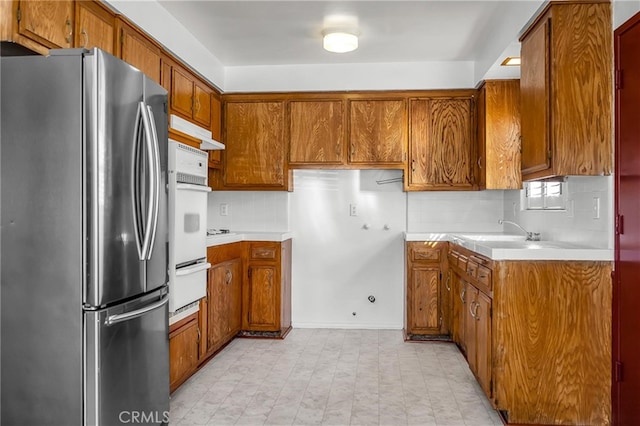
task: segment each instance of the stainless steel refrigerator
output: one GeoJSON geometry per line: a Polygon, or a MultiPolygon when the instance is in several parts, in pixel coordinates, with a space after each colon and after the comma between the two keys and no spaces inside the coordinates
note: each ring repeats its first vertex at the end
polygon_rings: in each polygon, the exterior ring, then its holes
{"type": "Polygon", "coordinates": [[[0,57],[0,107],[1,281],[0,304],[1,423],[33,425],[112,424],[157,424],[169,421],[168,287],[167,158],[167,91],[133,67],[100,50],[66,49],[52,52],[48,57],[0,57]]]}

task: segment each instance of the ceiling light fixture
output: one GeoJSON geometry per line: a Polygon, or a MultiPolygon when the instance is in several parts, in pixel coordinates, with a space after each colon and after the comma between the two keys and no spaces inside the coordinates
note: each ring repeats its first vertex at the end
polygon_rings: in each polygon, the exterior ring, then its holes
{"type": "Polygon", "coordinates": [[[327,30],[323,32],[323,46],[326,51],[337,53],[344,53],[353,51],[358,48],[358,36],[352,33],[344,31],[327,30]]]}
{"type": "Polygon", "coordinates": [[[511,56],[505,59],[501,64],[501,66],[520,66],[521,64],[521,59],[519,56],[515,56],[511,57],[511,56]]]}

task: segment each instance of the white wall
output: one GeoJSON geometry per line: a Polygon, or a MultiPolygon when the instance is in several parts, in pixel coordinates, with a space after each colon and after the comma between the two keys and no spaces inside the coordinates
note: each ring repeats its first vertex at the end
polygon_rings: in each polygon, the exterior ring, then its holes
{"type": "Polygon", "coordinates": [[[260,66],[238,66],[225,68],[225,92],[240,92],[263,91],[269,92],[286,91],[331,91],[354,90],[393,90],[467,88],[474,86],[474,71],[473,62],[426,62],[404,63],[296,65],[260,66]]]}
{"type": "MultiPolygon", "coordinates": [[[[531,232],[541,232],[543,240],[554,240],[586,244],[601,248],[613,248],[613,186],[614,180],[613,176],[599,177],[587,177],[569,176],[567,180],[567,189],[568,209],[564,211],[546,211],[522,210],[521,203],[521,191],[505,191],[504,204],[504,219],[515,221],[531,232]],[[595,220],[593,209],[593,197],[600,197],[600,218],[595,220]]],[[[505,231],[510,232],[516,231],[505,224],[505,231]]]]}
{"type": "Polygon", "coordinates": [[[197,71],[220,89],[224,89],[224,68],[220,61],[208,50],[179,22],[171,15],[156,0],[106,0],[110,5],[124,15],[197,71]]]}
{"type": "Polygon", "coordinates": [[[280,191],[213,191],[208,198],[208,220],[207,229],[230,229],[236,231],[272,231],[277,232],[290,230],[289,221],[289,193],[280,191]],[[227,204],[227,216],[221,216],[220,204],[227,204]]]}
{"type": "Polygon", "coordinates": [[[640,0],[614,0],[613,5],[613,27],[614,29],[618,27],[634,15],[640,11],[640,0]]]}
{"type": "Polygon", "coordinates": [[[342,170],[306,171],[301,170],[294,173],[294,191],[291,195],[291,229],[294,233],[292,281],[292,321],[294,327],[367,328],[378,329],[382,328],[401,329],[403,325],[404,285],[404,231],[406,227],[406,195],[402,190],[402,182],[379,186],[374,181],[392,177],[401,177],[401,171],[342,170]],[[357,216],[350,216],[350,204],[357,205],[357,216]],[[373,304],[366,299],[372,294],[376,300],[373,304]],[[368,230],[362,227],[369,224],[368,230]],[[390,230],[383,229],[386,224],[390,230]]]}
{"type": "Polygon", "coordinates": [[[488,191],[408,192],[408,212],[408,232],[501,232],[502,228],[497,221],[503,217],[503,191],[488,191]]]}

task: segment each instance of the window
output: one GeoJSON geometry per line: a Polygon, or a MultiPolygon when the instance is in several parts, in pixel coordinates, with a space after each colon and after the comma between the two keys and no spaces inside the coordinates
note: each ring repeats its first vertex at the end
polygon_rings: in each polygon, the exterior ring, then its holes
{"type": "Polygon", "coordinates": [[[565,210],[566,202],[566,184],[563,182],[526,182],[524,194],[525,196],[525,202],[523,204],[527,210],[565,210]]]}

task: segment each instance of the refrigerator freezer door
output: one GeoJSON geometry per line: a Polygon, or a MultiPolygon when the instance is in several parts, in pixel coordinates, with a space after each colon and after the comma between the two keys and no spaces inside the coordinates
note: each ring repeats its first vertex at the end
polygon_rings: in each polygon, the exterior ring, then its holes
{"type": "Polygon", "coordinates": [[[167,294],[164,288],[133,301],[98,311],[85,311],[86,364],[85,369],[85,425],[106,425],[131,423],[154,424],[169,423],[169,371],[167,294]]]}
{"type": "Polygon", "coordinates": [[[146,279],[146,292],[168,284],[168,148],[167,91],[145,76],[144,81],[144,88],[145,100],[155,132],[155,152],[159,166],[157,177],[158,188],[157,209],[154,219],[154,234],[151,239],[151,245],[148,255],[146,279]]]}
{"type": "Polygon", "coordinates": [[[87,284],[85,290],[84,303],[94,307],[102,306],[145,292],[145,262],[139,258],[137,224],[141,222],[138,206],[135,197],[135,174],[145,174],[146,168],[144,162],[136,166],[135,146],[145,143],[144,134],[139,125],[138,107],[143,98],[143,74],[129,65],[99,50],[94,50],[84,58],[85,149],[86,178],[84,188],[86,196],[87,262],[87,284]]]}

